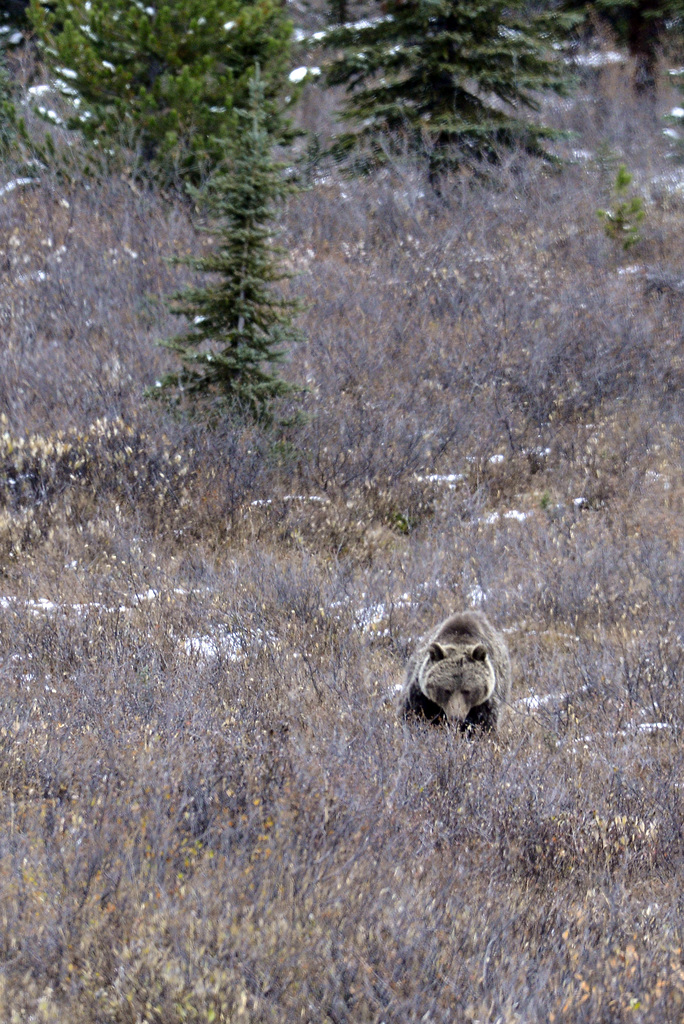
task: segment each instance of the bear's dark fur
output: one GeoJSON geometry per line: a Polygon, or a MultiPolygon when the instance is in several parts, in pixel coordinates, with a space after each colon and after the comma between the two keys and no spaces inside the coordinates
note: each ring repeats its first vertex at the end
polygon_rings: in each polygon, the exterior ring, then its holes
{"type": "Polygon", "coordinates": [[[496,729],[504,707],[509,702],[511,687],[511,667],[505,640],[481,612],[472,611],[452,615],[439,625],[416,651],[409,661],[401,694],[400,713],[405,718],[417,716],[431,722],[451,721],[467,729],[478,727],[487,731],[496,729]]]}

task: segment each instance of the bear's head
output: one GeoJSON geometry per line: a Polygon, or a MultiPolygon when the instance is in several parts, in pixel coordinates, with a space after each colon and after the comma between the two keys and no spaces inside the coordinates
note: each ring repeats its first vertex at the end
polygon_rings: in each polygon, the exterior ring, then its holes
{"type": "Polygon", "coordinates": [[[487,650],[483,644],[441,644],[435,641],[430,644],[419,674],[420,687],[425,696],[439,706],[450,721],[463,721],[471,709],[487,701],[495,689],[495,673],[487,650]]]}

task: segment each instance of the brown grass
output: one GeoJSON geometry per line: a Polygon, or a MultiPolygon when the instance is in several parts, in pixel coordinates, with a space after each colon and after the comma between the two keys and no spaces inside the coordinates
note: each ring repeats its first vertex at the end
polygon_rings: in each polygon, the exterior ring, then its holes
{"type": "Polygon", "coordinates": [[[608,72],[552,116],[581,133],[566,146],[601,151],[601,159],[550,172],[518,155],[503,162],[488,187],[462,176],[434,196],[416,170],[400,163],[381,180],[321,182],[292,202],[283,222],[307,339],[291,353],[287,376],[307,383],[306,422],[277,439],[231,423],[214,434],[167,417],[141,395],[171,357],[153,343],[178,329],[161,301],[183,278],[163,257],[200,246],[186,209],[118,178],[65,185],[50,177],[1,197],[0,230],[2,350],[0,369],[0,1020],[80,1023],[215,1022],[675,1022],[684,1014],[681,878],[684,861],[683,521],[682,292],[645,286],[649,273],[675,280],[684,258],[680,196],[648,183],[669,169],[659,125],[628,98],[627,69],[608,72]],[[512,705],[499,736],[473,741],[454,731],[398,723],[393,693],[415,639],[448,612],[478,603],[507,633],[516,668],[512,705]],[[627,255],[605,236],[596,213],[610,190],[607,151],[627,162],[648,202],[641,242],[627,255]]]}

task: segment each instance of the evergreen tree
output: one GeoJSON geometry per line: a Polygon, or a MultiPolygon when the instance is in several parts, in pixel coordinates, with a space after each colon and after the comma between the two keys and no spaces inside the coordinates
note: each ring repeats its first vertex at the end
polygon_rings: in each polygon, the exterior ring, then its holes
{"type": "Polygon", "coordinates": [[[15,91],[6,63],[5,50],[0,43],[0,161],[12,161],[15,171],[19,170],[22,175],[33,176],[37,160],[47,160],[51,152],[49,141],[42,145],[29,137],[24,120],[18,115],[14,98],[15,91]]]}
{"type": "Polygon", "coordinates": [[[277,98],[286,80],[291,25],[279,0],[157,0],[152,5],[136,0],[51,0],[49,6],[40,0],[31,0],[30,17],[64,94],[75,97],[76,108],[68,127],[81,129],[86,138],[105,148],[122,141],[135,147],[162,179],[198,181],[220,160],[222,141],[232,130],[234,109],[246,106],[250,79],[256,62],[262,67],[265,128],[281,142],[292,135],[277,98]]]}
{"type": "Polygon", "coordinates": [[[344,24],[349,19],[348,0],[328,0],[328,4],[329,16],[333,24],[340,25],[344,24]]]}
{"type": "Polygon", "coordinates": [[[9,35],[12,42],[14,42],[13,33],[28,27],[27,14],[27,9],[29,5],[29,0],[4,0],[0,6],[0,30],[3,35],[9,35]]]}
{"type": "Polygon", "coordinates": [[[334,149],[341,155],[362,142],[367,143],[371,159],[382,161],[385,151],[395,146],[428,151],[433,172],[458,161],[458,150],[494,160],[499,146],[521,143],[534,153],[543,154],[542,140],[554,135],[547,127],[519,118],[520,108],[539,110],[538,93],[550,89],[561,94],[567,89],[562,66],[554,57],[550,43],[576,19],[553,12],[532,13],[521,0],[386,0],[384,15],[357,26],[346,26],[328,33],[328,43],[343,50],[329,68],[328,82],[347,86],[348,97],[343,116],[359,125],[358,130],[341,134],[334,149]]]}
{"type": "Polygon", "coordinates": [[[681,32],[684,15],[684,0],[594,0],[593,4],[582,0],[564,0],[563,7],[566,11],[576,12],[586,20],[593,17],[605,20],[616,34],[618,41],[626,45],[634,61],[634,88],[637,93],[654,93],[656,89],[656,75],[658,51],[668,26],[681,32]]]}
{"type": "Polygon", "coordinates": [[[0,159],[5,160],[12,153],[18,140],[19,134],[19,128],[15,105],[13,100],[10,79],[6,66],[4,51],[0,47],[0,159]]]}
{"type": "Polygon", "coordinates": [[[183,365],[179,371],[166,374],[148,394],[180,402],[187,397],[196,409],[212,418],[229,411],[243,412],[262,422],[269,420],[272,400],[300,389],[278,377],[272,368],[285,357],[285,346],[301,337],[292,325],[292,316],[301,308],[298,301],[283,299],[272,286],[292,275],[281,265],[282,249],[271,242],[278,202],[293,190],[282,178],[282,166],[271,160],[271,141],[266,126],[263,83],[258,75],[251,82],[249,109],[238,113],[240,132],[232,142],[224,143],[225,158],[208,184],[205,197],[211,219],[205,229],[216,242],[212,253],[204,257],[174,259],[196,271],[213,275],[212,282],[203,287],[191,287],[173,296],[172,312],[188,318],[190,329],[162,344],[177,354],[183,365]]]}

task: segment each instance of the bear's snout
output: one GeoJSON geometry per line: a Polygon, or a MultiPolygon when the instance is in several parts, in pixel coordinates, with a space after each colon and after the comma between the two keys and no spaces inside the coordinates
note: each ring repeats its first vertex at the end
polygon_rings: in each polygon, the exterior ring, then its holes
{"type": "Polygon", "coordinates": [[[449,699],[445,709],[447,719],[451,721],[456,720],[464,720],[470,710],[470,705],[467,701],[463,693],[457,691],[452,694],[449,699]]]}

